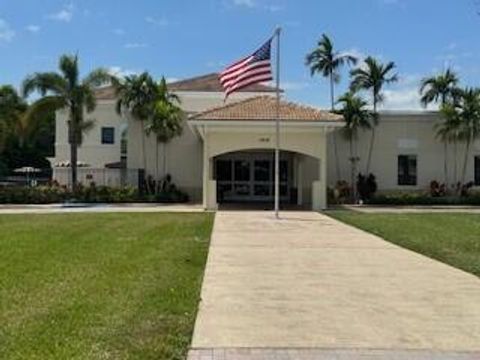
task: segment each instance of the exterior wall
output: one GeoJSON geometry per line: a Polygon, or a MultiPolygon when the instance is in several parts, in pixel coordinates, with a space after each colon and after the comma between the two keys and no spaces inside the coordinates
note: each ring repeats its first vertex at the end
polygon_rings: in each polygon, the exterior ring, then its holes
{"type": "MultiPolygon", "coordinates": [[[[326,170],[327,158],[326,137],[327,129],[320,127],[316,128],[312,126],[305,127],[297,126],[283,127],[280,141],[282,150],[301,154],[301,174],[302,200],[304,204],[310,204],[313,209],[317,210],[326,209],[326,185],[327,177],[326,170]]],[[[203,201],[205,208],[213,208],[214,196],[210,191],[213,178],[212,170],[213,158],[222,154],[245,150],[274,149],[274,126],[239,126],[229,125],[225,126],[217,125],[208,125],[204,128],[199,124],[203,139],[203,150],[204,162],[203,176],[204,192],[203,201]]]]}
{"type": "MultiPolygon", "coordinates": [[[[106,164],[120,161],[121,155],[121,133],[126,125],[126,121],[115,113],[115,105],[112,100],[111,102],[99,102],[94,112],[85,115],[85,119],[91,119],[95,121],[94,127],[84,135],[82,144],[78,149],[78,161],[84,162],[95,168],[103,168],[106,164]],[[115,144],[101,144],[101,127],[113,127],[115,130],[115,144]]],[[[67,122],[68,116],[66,111],[58,111],[56,115],[56,132],[55,155],[54,159],[52,160],[53,164],[70,160],[70,149],[68,141],[68,129],[67,122]]]]}
{"type": "MultiPolygon", "coordinates": [[[[195,134],[185,121],[183,128],[183,134],[179,137],[175,138],[164,147],[161,143],[157,149],[154,135],[145,136],[146,160],[146,176],[155,177],[157,170],[157,153],[159,165],[159,177],[163,176],[163,162],[165,150],[166,172],[171,175],[175,184],[190,195],[192,201],[199,202],[202,198],[202,191],[203,147],[201,139],[195,134]]],[[[224,105],[224,94],[212,92],[176,92],[180,99],[180,105],[186,115],[209,109],[213,107],[224,105]]],[[[128,145],[127,168],[140,169],[144,168],[142,145],[142,124],[134,119],[128,118],[128,145]]],[[[237,101],[259,95],[259,93],[238,93],[228,99],[227,103],[237,101]]]]}
{"type": "MultiPolygon", "coordinates": [[[[431,181],[435,180],[444,183],[444,144],[435,137],[434,125],[442,121],[438,113],[415,114],[403,113],[405,114],[385,113],[380,116],[380,122],[376,129],[376,138],[373,153],[370,172],[376,176],[380,191],[419,190],[428,189],[431,181]],[[417,155],[417,186],[398,186],[398,155],[417,155]]],[[[349,142],[343,136],[340,129],[336,133],[338,145],[341,174],[342,179],[350,182],[349,142]]],[[[360,161],[357,167],[359,172],[365,172],[371,135],[371,131],[364,131],[359,133],[358,144],[358,154],[360,161]]],[[[329,159],[328,172],[329,186],[333,187],[336,182],[336,172],[333,139],[333,134],[329,135],[329,159]]],[[[472,146],[468,162],[466,181],[474,181],[474,155],[480,155],[480,141],[472,146]]],[[[464,145],[459,143],[457,152],[458,179],[460,182],[464,156],[464,145]]],[[[455,162],[453,154],[453,146],[450,146],[448,160],[449,181],[452,182],[455,162]]]]}

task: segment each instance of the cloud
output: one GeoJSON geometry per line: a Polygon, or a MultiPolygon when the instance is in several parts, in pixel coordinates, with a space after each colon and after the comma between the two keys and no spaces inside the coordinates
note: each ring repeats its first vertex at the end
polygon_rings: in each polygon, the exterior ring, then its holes
{"type": "Polygon", "coordinates": [[[280,84],[281,88],[287,91],[296,91],[303,90],[311,86],[311,83],[306,81],[285,81],[280,84]]]}
{"type": "Polygon", "coordinates": [[[121,28],[116,28],[112,30],[112,33],[119,36],[122,36],[126,34],[125,30],[121,28]]]}
{"type": "Polygon", "coordinates": [[[48,15],[47,17],[52,20],[61,22],[65,22],[67,23],[71,21],[73,17],[73,4],[66,4],[62,9],[55,13],[48,15]]]}
{"type": "Polygon", "coordinates": [[[262,9],[269,12],[276,12],[280,11],[284,9],[284,6],[277,4],[272,3],[270,4],[261,4],[256,0],[232,0],[232,4],[237,7],[241,7],[251,9],[262,9]]]}
{"type": "Polygon", "coordinates": [[[257,6],[255,0],[233,0],[233,5],[242,7],[253,8],[257,6]]]}
{"type": "Polygon", "coordinates": [[[111,75],[113,75],[122,78],[140,73],[140,71],[131,69],[125,69],[119,66],[111,66],[107,68],[107,72],[111,75]]]}
{"type": "Polygon", "coordinates": [[[146,22],[155,26],[162,27],[168,26],[170,24],[168,20],[167,19],[163,17],[161,18],[157,18],[149,16],[148,15],[145,19],[146,22]]]}
{"type": "Polygon", "coordinates": [[[40,26],[31,24],[32,25],[28,25],[25,29],[30,32],[33,33],[38,33],[41,29],[41,27],[40,26]]]}
{"type": "Polygon", "coordinates": [[[144,48],[148,47],[148,44],[144,43],[126,43],[124,46],[124,48],[129,49],[135,49],[144,48]]]}
{"type": "Polygon", "coordinates": [[[0,43],[3,42],[11,42],[15,36],[15,32],[5,20],[1,19],[0,20],[0,43]]]}
{"type": "Polygon", "coordinates": [[[359,50],[356,48],[352,48],[340,53],[343,55],[348,55],[352,56],[356,58],[361,62],[368,56],[363,52],[359,50]]]}

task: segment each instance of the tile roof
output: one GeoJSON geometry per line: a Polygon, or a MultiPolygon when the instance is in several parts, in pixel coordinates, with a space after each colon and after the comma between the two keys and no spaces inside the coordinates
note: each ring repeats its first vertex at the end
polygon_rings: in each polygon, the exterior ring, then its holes
{"type": "MultiPolygon", "coordinates": [[[[212,73],[210,74],[204,75],[168,83],[168,87],[170,91],[182,91],[215,92],[223,92],[223,89],[219,81],[217,73],[212,73]]],[[[114,100],[116,97],[114,88],[111,86],[107,86],[96,89],[95,92],[97,100],[114,100]]],[[[271,93],[277,90],[273,87],[261,84],[257,84],[246,87],[238,92],[260,92],[271,93]]]]}
{"type": "MultiPolygon", "coordinates": [[[[269,95],[264,95],[251,98],[212,109],[193,115],[189,119],[193,121],[217,120],[218,121],[262,121],[274,120],[276,116],[276,98],[269,95]]],[[[342,116],[327,111],[314,108],[283,100],[280,100],[280,120],[287,121],[335,122],[342,121],[342,116]]]]}
{"type": "MultiPolygon", "coordinates": [[[[223,88],[220,83],[218,73],[213,73],[204,75],[191,78],[174,82],[168,84],[169,89],[172,91],[188,91],[223,92],[223,88]]],[[[274,92],[277,90],[273,87],[261,84],[254,84],[243,89],[239,92],[274,92]]]]}

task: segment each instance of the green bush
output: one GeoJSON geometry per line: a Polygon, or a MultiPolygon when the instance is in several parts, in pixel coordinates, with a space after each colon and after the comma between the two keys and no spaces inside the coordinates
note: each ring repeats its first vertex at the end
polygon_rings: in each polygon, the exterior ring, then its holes
{"type": "Polygon", "coordinates": [[[186,202],[189,200],[187,194],[174,187],[163,191],[156,195],[144,196],[140,195],[137,189],[130,187],[114,188],[92,184],[89,186],[78,186],[75,192],[71,192],[64,187],[56,185],[49,186],[27,187],[0,187],[0,203],[7,204],[45,204],[69,202],[84,203],[117,203],[140,202],[175,203],[186,202]]]}
{"type": "Polygon", "coordinates": [[[459,197],[461,196],[451,196],[435,197],[422,193],[404,193],[400,194],[391,194],[377,195],[367,201],[366,204],[373,205],[392,205],[401,206],[428,205],[432,206],[439,205],[437,206],[446,205],[480,205],[480,193],[473,193],[467,196],[459,197]]]}

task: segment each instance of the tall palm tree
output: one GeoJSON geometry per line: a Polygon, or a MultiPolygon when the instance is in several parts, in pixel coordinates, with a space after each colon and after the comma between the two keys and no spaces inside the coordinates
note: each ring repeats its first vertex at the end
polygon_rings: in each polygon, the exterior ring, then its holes
{"type": "Polygon", "coordinates": [[[392,74],[395,68],[394,62],[389,62],[385,64],[370,56],[365,59],[365,66],[359,67],[351,71],[352,82],[351,83],[351,87],[352,91],[363,90],[371,91],[373,104],[374,122],[371,131],[371,138],[366,167],[366,174],[368,175],[370,171],[371,160],[375,141],[375,128],[378,124],[379,118],[377,110],[379,104],[383,103],[384,97],[382,91],[385,85],[398,81],[398,77],[396,74],[392,74]]]}
{"type": "Polygon", "coordinates": [[[459,139],[465,143],[465,148],[462,172],[462,186],[466,181],[466,172],[471,146],[480,136],[480,88],[467,88],[461,91],[461,100],[459,106],[461,117],[461,122],[459,132],[459,139]]]}
{"type": "MultiPolygon", "coordinates": [[[[143,166],[145,173],[147,170],[147,164],[145,139],[146,123],[152,115],[155,103],[158,99],[158,95],[159,86],[147,71],[139,75],[128,76],[121,80],[114,81],[114,87],[116,88],[117,100],[116,108],[118,115],[127,112],[136,120],[140,122],[142,131],[142,150],[143,166]]],[[[149,183],[147,180],[147,192],[150,192],[149,183]]]]}
{"type": "Polygon", "coordinates": [[[461,184],[465,184],[466,176],[466,172],[471,145],[476,139],[480,138],[480,89],[474,88],[467,88],[459,91],[459,98],[453,103],[448,103],[441,108],[441,112],[446,119],[454,125],[454,132],[450,130],[451,136],[454,136],[465,143],[464,158],[461,179],[461,184]]]}
{"type": "Polygon", "coordinates": [[[36,91],[43,97],[36,102],[35,111],[42,112],[46,109],[65,109],[68,113],[68,138],[70,146],[70,163],[71,169],[72,189],[75,190],[77,186],[77,176],[78,146],[82,144],[83,132],[92,127],[92,120],[85,120],[85,114],[92,113],[96,107],[96,100],[94,92],[95,88],[112,81],[112,77],[105,69],[96,69],[89,73],[85,78],[81,79],[79,72],[79,60],[77,55],[62,55],[59,60],[59,72],[54,72],[36,73],[27,77],[23,83],[23,95],[27,96],[36,91]]]}
{"type": "MultiPolygon", "coordinates": [[[[169,92],[167,86],[164,76],[162,78],[158,85],[158,97],[154,105],[151,117],[146,127],[146,133],[149,134],[154,133],[156,138],[156,176],[157,184],[159,184],[159,143],[163,144],[163,172],[162,176],[165,177],[167,175],[166,164],[166,144],[175,137],[181,135],[183,131],[182,121],[183,119],[183,113],[178,105],[180,101],[177,95],[169,92]]],[[[158,186],[156,190],[158,191],[158,186]]]]}
{"type": "MultiPolygon", "coordinates": [[[[421,98],[421,104],[425,107],[432,103],[439,103],[441,108],[445,106],[448,103],[454,102],[459,93],[457,86],[459,81],[456,73],[450,69],[448,69],[444,72],[437,75],[425,78],[421,82],[420,90],[421,98]]],[[[448,173],[448,144],[452,138],[452,134],[455,130],[454,123],[452,120],[445,118],[444,122],[435,126],[436,132],[436,136],[444,143],[444,170],[445,184],[448,184],[449,180],[448,173]]],[[[455,157],[455,172],[454,182],[457,182],[456,173],[457,166],[455,157]]],[[[454,146],[456,150],[456,137],[453,135],[454,146]]]]}
{"type": "Polygon", "coordinates": [[[351,92],[348,92],[338,99],[338,103],[343,106],[339,112],[343,115],[345,122],[345,126],[343,129],[344,136],[348,139],[350,147],[351,181],[353,192],[353,199],[356,200],[357,196],[355,181],[357,174],[357,164],[359,160],[357,146],[358,132],[362,129],[364,130],[371,129],[372,125],[373,117],[372,113],[367,108],[367,102],[360,97],[351,92]]]}
{"type": "MultiPolygon", "coordinates": [[[[329,79],[330,83],[331,109],[333,112],[335,109],[335,84],[339,83],[340,79],[340,74],[339,70],[346,64],[353,65],[357,64],[357,59],[353,56],[348,54],[335,51],[334,46],[330,38],[326,34],[322,34],[321,39],[317,42],[317,47],[308,54],[306,58],[306,65],[309,66],[312,76],[318,73],[324,77],[329,79]]],[[[338,155],[338,148],[336,134],[333,132],[333,137],[336,166],[336,172],[337,180],[341,180],[340,167],[338,155]]]]}

